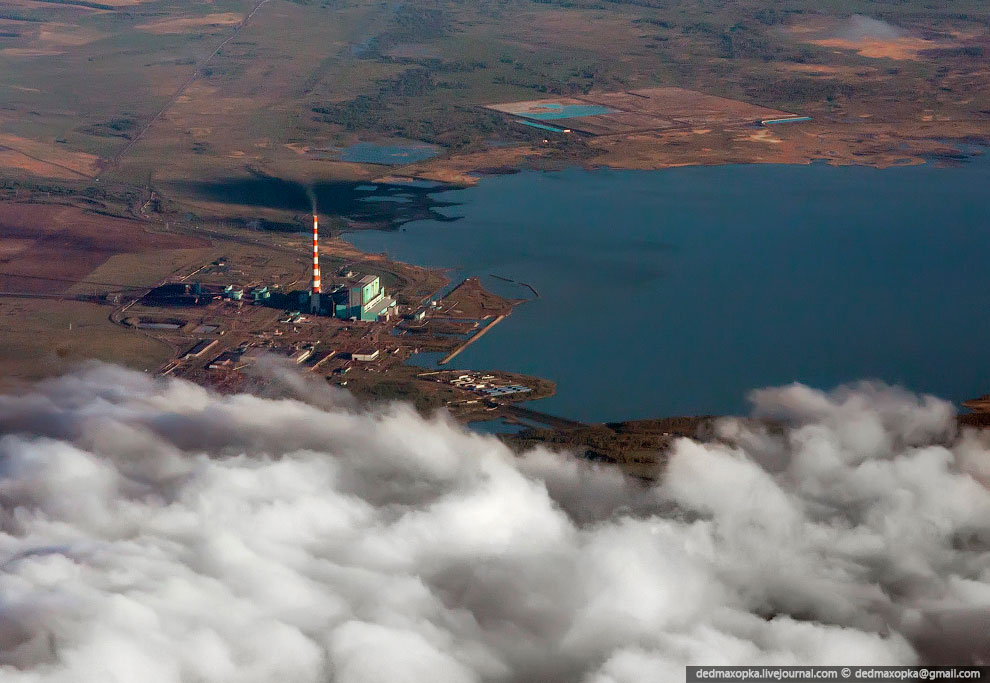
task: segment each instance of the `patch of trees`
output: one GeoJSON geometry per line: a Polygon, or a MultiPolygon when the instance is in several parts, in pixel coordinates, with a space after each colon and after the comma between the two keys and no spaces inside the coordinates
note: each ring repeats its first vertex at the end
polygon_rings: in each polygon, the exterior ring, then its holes
{"type": "Polygon", "coordinates": [[[118,9],[117,7],[110,5],[87,1],[88,0],[39,0],[37,1],[53,4],[57,4],[74,6],[78,6],[108,11],[114,11],[118,9]]]}
{"type": "Polygon", "coordinates": [[[43,22],[47,20],[37,15],[25,14],[17,12],[5,11],[0,11],[0,19],[5,20],[28,22],[43,22]]]}
{"type": "Polygon", "coordinates": [[[770,80],[748,89],[748,95],[759,101],[781,105],[814,102],[831,102],[840,97],[853,97],[859,92],[859,87],[832,79],[795,77],[770,80]]]}
{"type": "Polygon", "coordinates": [[[317,120],[342,126],[349,131],[369,131],[385,137],[399,137],[436,144],[451,149],[463,149],[472,145],[481,137],[493,135],[501,126],[500,117],[489,111],[450,104],[429,96],[442,86],[436,83],[428,70],[419,68],[409,70],[392,79],[381,82],[378,93],[371,95],[361,95],[350,100],[312,108],[317,120]]]}
{"type": "Polygon", "coordinates": [[[370,40],[360,54],[363,58],[381,58],[385,52],[399,44],[429,42],[446,36],[450,29],[450,21],[446,12],[403,4],[395,12],[389,29],[370,40]]]}
{"type": "Polygon", "coordinates": [[[131,132],[137,125],[136,119],[127,115],[123,115],[102,123],[97,123],[83,129],[83,132],[100,137],[118,137],[126,139],[131,139],[131,132]]]}

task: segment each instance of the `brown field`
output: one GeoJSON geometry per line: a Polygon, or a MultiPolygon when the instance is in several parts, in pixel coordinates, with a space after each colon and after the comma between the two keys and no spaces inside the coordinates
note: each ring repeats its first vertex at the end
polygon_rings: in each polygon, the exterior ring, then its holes
{"type": "Polygon", "coordinates": [[[35,159],[15,150],[0,147],[0,168],[10,169],[44,177],[60,179],[75,179],[81,175],[72,170],[35,159]]]}
{"type": "Polygon", "coordinates": [[[901,27],[879,21],[856,16],[846,19],[819,16],[807,19],[788,28],[787,33],[801,42],[817,46],[851,51],[863,57],[874,59],[917,60],[925,50],[957,47],[958,43],[952,40],[936,40],[923,37],[901,27]]]}
{"type": "Polygon", "coordinates": [[[12,57],[37,57],[54,56],[64,54],[64,51],[55,49],[25,48],[12,47],[0,49],[0,55],[12,57]]]}
{"type": "Polygon", "coordinates": [[[874,67],[848,66],[813,64],[791,63],[786,62],[775,65],[777,69],[784,72],[800,73],[815,77],[830,78],[835,78],[839,77],[852,79],[873,78],[878,77],[878,70],[874,67]]]}
{"type": "Polygon", "coordinates": [[[945,44],[914,37],[903,37],[888,40],[878,39],[868,39],[854,40],[835,38],[812,40],[806,41],[812,44],[820,46],[846,50],[851,50],[864,57],[879,59],[886,58],[897,60],[917,60],[921,51],[948,46],[945,44]]]}
{"type": "Polygon", "coordinates": [[[79,46],[93,42],[103,37],[101,33],[70,24],[55,22],[46,22],[39,27],[38,36],[39,40],[47,44],[63,46],[79,46]]]}
{"type": "Polygon", "coordinates": [[[66,179],[76,179],[80,177],[92,177],[96,175],[98,157],[92,154],[71,150],[53,143],[46,143],[10,134],[0,133],[0,167],[12,168],[42,176],[66,179]]]}
{"type": "Polygon", "coordinates": [[[147,32],[159,34],[184,33],[192,29],[203,27],[227,26],[239,23],[245,17],[236,13],[226,12],[228,13],[216,13],[200,16],[160,20],[138,25],[136,28],[147,32]]]}
{"type": "Polygon", "coordinates": [[[0,243],[5,247],[0,252],[0,292],[62,293],[116,254],[204,247],[209,244],[205,240],[184,236],[150,233],[139,222],[93,214],[72,206],[25,204],[0,201],[0,243]]]}
{"type": "Polygon", "coordinates": [[[25,57],[63,54],[66,48],[78,47],[91,43],[104,37],[100,32],[77,25],[61,22],[32,22],[16,20],[0,19],[0,30],[18,35],[14,43],[0,50],[0,54],[25,57]]]}
{"type": "Polygon", "coordinates": [[[131,7],[143,4],[151,0],[100,0],[100,4],[116,7],[131,7]]]}

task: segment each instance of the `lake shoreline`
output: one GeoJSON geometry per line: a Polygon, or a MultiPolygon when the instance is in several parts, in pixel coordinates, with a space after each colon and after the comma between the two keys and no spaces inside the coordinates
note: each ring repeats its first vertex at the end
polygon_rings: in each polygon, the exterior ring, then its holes
{"type": "MultiPolygon", "coordinates": [[[[449,230],[438,233],[433,229],[441,227],[429,221],[408,223],[404,231],[370,233],[362,230],[349,233],[346,238],[360,250],[385,251],[392,258],[431,267],[448,267],[453,263],[464,265],[463,273],[482,276],[498,273],[501,279],[511,279],[534,283],[531,272],[510,272],[491,263],[475,264],[465,263],[465,254],[451,255],[449,259],[428,257],[409,248],[412,240],[435,244],[442,242],[447,237],[470,235],[491,226],[492,221],[476,221],[477,214],[487,211],[478,208],[473,200],[459,191],[458,198],[464,201],[453,202],[459,206],[457,222],[449,225],[449,230]],[[389,245],[397,239],[402,240],[403,245],[401,250],[389,245]],[[423,226],[432,226],[428,234],[422,234],[423,226]],[[376,233],[381,239],[373,237],[376,233]]],[[[813,164],[788,167],[775,166],[754,167],[747,165],[736,165],[716,167],[697,167],[681,169],[679,173],[700,174],[710,173],[714,169],[719,173],[726,174],[754,172],[786,175],[794,169],[805,169],[813,173],[820,173],[815,168],[821,168],[825,172],[845,173],[859,169],[863,173],[869,173],[870,183],[885,176],[875,174],[873,169],[854,167],[843,169],[813,164]]],[[[544,372],[532,365],[511,364],[502,366],[489,357],[478,356],[473,349],[465,352],[463,366],[473,369],[501,367],[526,374],[545,377],[558,382],[558,397],[569,392],[566,383],[562,387],[555,374],[544,372]]],[[[524,183],[540,183],[544,189],[555,182],[554,178],[571,177],[576,174],[623,174],[625,179],[629,178],[628,174],[642,174],[646,177],[658,177],[649,172],[602,169],[596,173],[572,168],[564,171],[523,173],[524,183]]],[[[585,421],[605,421],[625,417],[617,411],[593,419],[586,414],[574,414],[565,409],[558,408],[560,401],[545,401],[543,406],[535,405],[538,409],[564,417],[576,417],[585,421]]],[[[492,337],[498,337],[498,344],[503,344],[506,333],[519,324],[514,319],[519,317],[518,309],[500,329],[486,341],[479,342],[474,349],[492,345],[492,337]]],[[[520,175],[487,178],[487,182],[473,187],[469,193],[487,193],[485,187],[495,183],[512,183],[518,188],[520,175]]],[[[932,173],[938,164],[929,163],[922,166],[902,167],[897,173],[912,172],[932,173]]],[[[937,168],[937,173],[963,172],[972,167],[982,169],[985,163],[978,161],[974,164],[963,164],[962,169],[937,168]]],[[[742,405],[737,402],[725,410],[699,410],[697,414],[710,414],[714,412],[721,414],[739,413],[742,405]]],[[[758,380],[744,388],[789,381],[800,377],[774,377],[762,382],[758,380]]],[[[983,387],[974,387],[975,391],[950,395],[953,400],[960,402],[982,392],[983,387]]],[[[693,411],[696,405],[680,410],[666,408],[654,411],[651,415],[664,414],[682,414],[693,411]]],[[[820,386],[831,386],[837,383],[826,380],[813,382],[820,386]]],[[[641,413],[627,415],[630,419],[646,418],[649,414],[641,413]]],[[[543,293],[546,285],[536,282],[535,286],[543,293]]],[[[567,300],[556,298],[551,305],[559,305],[567,300]]],[[[871,375],[867,371],[848,378],[871,375]]],[[[918,386],[908,379],[904,381],[910,386],[918,386]]],[[[563,342],[559,335],[555,338],[558,344],[563,342]]],[[[900,383],[901,379],[894,377],[895,383],[900,383]]],[[[926,392],[926,386],[916,387],[926,392]]],[[[533,341],[536,337],[531,335],[527,338],[533,341]]],[[[541,302],[531,304],[539,306],[541,302]]],[[[579,195],[581,190],[575,190],[579,195]]]]}

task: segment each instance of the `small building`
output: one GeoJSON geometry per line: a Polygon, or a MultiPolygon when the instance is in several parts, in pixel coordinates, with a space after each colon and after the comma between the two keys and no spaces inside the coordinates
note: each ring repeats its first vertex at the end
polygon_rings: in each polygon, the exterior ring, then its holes
{"type": "Polygon", "coordinates": [[[263,286],[254,289],[251,294],[253,300],[257,303],[263,302],[271,298],[271,292],[267,286],[263,286]]]}
{"type": "Polygon", "coordinates": [[[312,356],[314,351],[312,347],[305,347],[292,352],[288,357],[297,364],[300,364],[304,362],[312,356]]]}
{"type": "Polygon", "coordinates": [[[238,352],[234,351],[225,351],[217,357],[212,360],[207,366],[207,369],[212,370],[225,370],[235,368],[239,358],[238,352]]]}
{"type": "Polygon", "coordinates": [[[265,347],[250,347],[242,353],[240,359],[242,362],[253,363],[271,352],[269,348],[265,347]]]}
{"type": "Polygon", "coordinates": [[[373,362],[380,357],[380,349],[369,349],[351,353],[351,359],[360,362],[373,362]]]}
{"type": "Polygon", "coordinates": [[[183,358],[189,359],[201,357],[203,355],[210,349],[218,343],[217,340],[201,340],[187,351],[183,358]]]}

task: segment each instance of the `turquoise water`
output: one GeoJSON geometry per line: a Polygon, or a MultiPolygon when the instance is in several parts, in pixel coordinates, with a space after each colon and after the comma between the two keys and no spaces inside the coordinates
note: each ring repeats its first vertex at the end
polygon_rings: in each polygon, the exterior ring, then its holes
{"type": "Polygon", "coordinates": [[[563,129],[556,127],[551,126],[530,121],[521,120],[517,121],[523,125],[535,128],[549,131],[559,133],[563,132],[563,129]]]}
{"type": "Polygon", "coordinates": [[[990,159],[981,158],[954,169],[929,165],[882,170],[818,165],[694,167],[650,172],[574,169],[550,173],[529,172],[486,179],[475,188],[436,195],[459,205],[443,212],[464,217],[457,222],[415,221],[403,232],[366,232],[350,235],[357,247],[419,264],[459,268],[459,274],[482,275],[490,288],[523,298],[529,291],[487,276],[494,274],[533,285],[542,296],[517,308],[508,319],[457,357],[454,366],[473,369],[497,368],[548,377],[558,382],[558,395],[532,404],[535,408],[578,419],[597,420],[743,411],[749,389],[798,381],[825,388],[850,380],[877,378],[959,401],[990,391],[986,350],[990,344],[990,318],[985,293],[990,290],[990,159]]]}
{"type": "Polygon", "coordinates": [[[540,107],[550,111],[528,112],[519,114],[527,118],[539,120],[554,120],[587,116],[601,115],[605,114],[614,113],[614,110],[602,105],[586,104],[579,105],[575,104],[562,105],[562,104],[551,103],[549,104],[541,104],[540,107]]]}
{"type": "Polygon", "coordinates": [[[795,117],[775,119],[769,119],[762,121],[763,125],[777,125],[793,123],[799,123],[811,121],[811,117],[802,116],[800,117],[795,117]]]}

